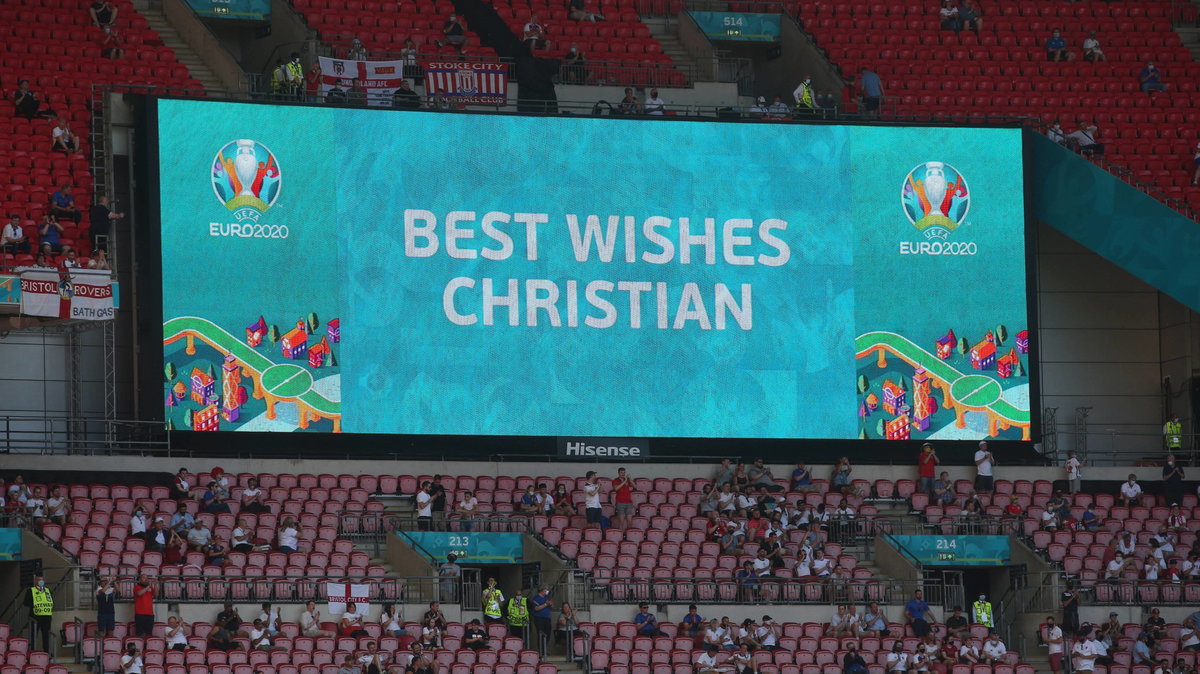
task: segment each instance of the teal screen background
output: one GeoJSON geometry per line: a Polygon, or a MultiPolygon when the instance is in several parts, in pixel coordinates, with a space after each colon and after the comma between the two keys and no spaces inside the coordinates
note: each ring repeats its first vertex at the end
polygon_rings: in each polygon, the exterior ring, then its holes
{"type": "Polygon", "coordinates": [[[271,16],[271,0],[187,0],[188,5],[201,16],[212,18],[224,18],[250,20],[269,20],[271,16]]]}
{"type": "Polygon", "coordinates": [[[936,566],[994,566],[1006,564],[1012,559],[1009,536],[981,535],[949,536],[923,535],[893,535],[892,539],[906,550],[922,564],[936,566]]]}
{"type": "Polygon", "coordinates": [[[1027,322],[1021,130],[710,123],[426,113],[161,100],[158,113],[163,266],[164,359],[176,373],[163,384],[166,416],[181,431],[212,402],[192,396],[192,371],[212,372],[220,396],[227,354],[237,361],[243,400],[235,420],[220,419],[215,430],[496,435],[583,435],[644,437],[883,438],[905,410],[884,410],[884,383],[908,394],[902,402],[913,408],[916,365],[961,383],[962,424],[936,384],[929,395],[938,402],[924,429],[904,424],[913,438],[1022,438],[1029,428],[1029,353],[1018,353],[1022,374],[1000,378],[995,368],[976,371],[957,349],[943,362],[931,354],[949,328],[973,345],[995,332],[997,357],[1010,351],[1027,322]],[[653,215],[672,219],[658,231],[679,246],[679,218],[689,218],[694,232],[715,218],[715,264],[704,264],[704,247],[693,245],[691,264],[626,262],[624,221],[619,219],[612,261],[576,261],[565,214],[633,216],[637,256],[661,251],[641,234],[643,221],[653,215]],[[974,255],[901,255],[901,244],[928,241],[905,215],[900,192],[910,171],[930,160],[952,165],[969,183],[968,214],[945,240],[974,255]],[[217,151],[239,138],[267,147],[279,167],[279,196],[268,209],[243,222],[213,193],[213,161],[217,151]],[[524,224],[498,224],[514,241],[509,259],[455,259],[447,254],[443,218],[452,211],[475,211],[474,238],[457,241],[463,249],[499,248],[480,226],[486,212],[547,214],[537,231],[537,260],[528,260],[524,224]],[[629,293],[607,292],[617,319],[610,328],[586,327],[583,318],[603,314],[585,299],[584,285],[594,281],[666,283],[667,330],[656,327],[656,291],[640,294],[642,327],[631,327],[629,293]],[[259,317],[285,335],[313,313],[319,318],[306,346],[324,339],[333,353],[318,366],[282,355],[280,343],[247,344],[246,331],[259,317]],[[753,220],[738,255],[771,257],[779,251],[758,236],[760,222],[777,218],[788,225],[772,231],[791,251],[786,265],[730,265],[723,257],[722,224],[733,217],[753,220]],[[428,210],[438,217],[439,251],[432,257],[406,257],[405,210],[428,210]],[[533,278],[557,285],[563,327],[552,327],[544,310],[528,325],[524,283],[533,278]],[[730,314],[724,330],[716,329],[715,284],[724,284],[740,306],[742,284],[750,284],[753,327],[743,331],[730,314]],[[519,325],[509,326],[507,308],[497,306],[494,325],[483,325],[483,278],[504,294],[508,279],[519,280],[519,325]],[[685,283],[697,286],[711,329],[694,319],[673,327],[685,283]],[[443,309],[444,290],[452,278],[474,278],[476,286],[454,294],[455,311],[479,318],[473,325],[454,325],[443,309]],[[578,327],[566,327],[568,280],[578,281],[578,327]],[[232,224],[249,224],[251,236],[219,235],[232,224]],[[327,322],[339,318],[338,341],[333,341],[327,322]]]}

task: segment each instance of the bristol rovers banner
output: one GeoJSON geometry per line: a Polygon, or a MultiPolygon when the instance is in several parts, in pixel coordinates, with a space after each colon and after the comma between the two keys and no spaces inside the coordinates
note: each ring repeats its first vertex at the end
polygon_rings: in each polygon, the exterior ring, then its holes
{"type": "Polygon", "coordinates": [[[111,320],[114,316],[111,272],[105,271],[78,269],[61,270],[49,269],[30,269],[21,273],[21,299],[22,313],[29,315],[86,320],[111,320]]]}
{"type": "Polygon", "coordinates": [[[508,65],[499,63],[490,63],[447,61],[449,62],[428,62],[423,65],[425,75],[424,82],[427,96],[439,95],[450,103],[504,105],[507,101],[508,65]]]}
{"type": "Polygon", "coordinates": [[[361,61],[331,58],[321,56],[319,60],[321,69],[320,91],[322,98],[336,85],[344,91],[350,91],[355,79],[359,80],[359,87],[365,91],[368,106],[391,107],[393,95],[403,79],[404,61],[361,61]]]}

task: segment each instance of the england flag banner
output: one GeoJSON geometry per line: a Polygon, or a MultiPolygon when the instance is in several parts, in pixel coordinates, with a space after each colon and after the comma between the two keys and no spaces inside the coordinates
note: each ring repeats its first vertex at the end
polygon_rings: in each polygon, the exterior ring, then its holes
{"type": "Polygon", "coordinates": [[[369,608],[369,584],[358,584],[327,582],[326,587],[329,614],[339,616],[345,613],[347,604],[351,602],[355,604],[356,612],[365,616],[369,608]]]}
{"type": "Polygon", "coordinates": [[[499,63],[445,61],[423,63],[425,89],[427,96],[440,98],[451,104],[476,104],[503,105],[507,103],[508,81],[508,65],[499,63]]]}
{"type": "Polygon", "coordinates": [[[323,99],[336,86],[348,94],[357,78],[359,87],[364,91],[368,106],[378,107],[392,107],[392,98],[404,77],[404,61],[361,61],[331,58],[322,56],[319,60],[321,70],[320,93],[323,99]]]}
{"type": "Polygon", "coordinates": [[[27,315],[85,320],[110,320],[115,316],[110,271],[78,269],[26,269],[21,274],[21,299],[22,313],[27,315]]]}

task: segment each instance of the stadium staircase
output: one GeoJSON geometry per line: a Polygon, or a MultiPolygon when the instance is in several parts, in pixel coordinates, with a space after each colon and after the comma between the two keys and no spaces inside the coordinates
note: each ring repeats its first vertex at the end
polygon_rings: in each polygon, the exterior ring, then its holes
{"type": "Polygon", "coordinates": [[[150,28],[158,34],[164,45],[172,49],[181,63],[186,66],[191,77],[201,83],[206,91],[219,91],[226,88],[217,76],[182,38],[167,20],[162,10],[149,8],[141,11],[150,28]]]}

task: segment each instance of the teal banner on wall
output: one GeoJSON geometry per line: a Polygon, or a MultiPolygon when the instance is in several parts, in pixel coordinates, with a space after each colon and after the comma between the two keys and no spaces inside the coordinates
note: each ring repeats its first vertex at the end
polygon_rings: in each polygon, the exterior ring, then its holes
{"type": "Polygon", "coordinates": [[[17,561],[21,559],[21,552],[22,548],[21,537],[21,529],[11,528],[2,528],[0,531],[0,561],[17,561]]]}
{"type": "Polygon", "coordinates": [[[518,533],[468,532],[404,532],[399,535],[419,551],[441,560],[451,553],[457,555],[459,563],[472,564],[507,564],[523,562],[523,535],[518,533]]]}
{"type": "Polygon", "coordinates": [[[186,0],[189,6],[199,15],[205,17],[250,20],[271,20],[271,0],[186,0]]]}
{"type": "Polygon", "coordinates": [[[780,15],[774,14],[693,11],[688,13],[710,39],[736,41],[774,42],[779,41],[781,28],[780,15]]]}
{"type": "Polygon", "coordinates": [[[947,536],[925,535],[895,535],[891,538],[908,553],[923,565],[960,566],[993,566],[1007,564],[1011,558],[1010,542],[1008,536],[947,536]]]}

